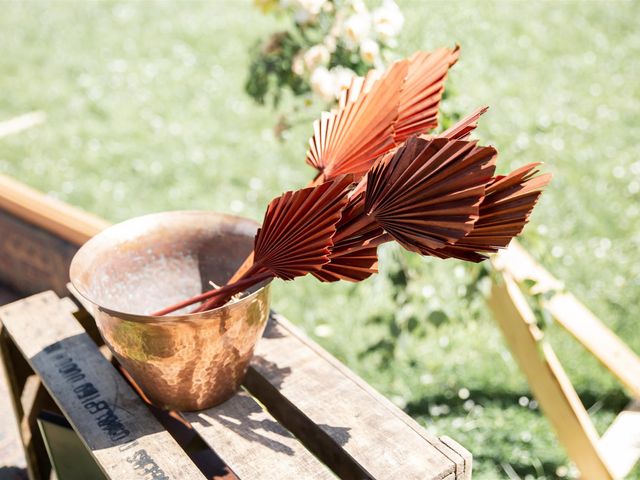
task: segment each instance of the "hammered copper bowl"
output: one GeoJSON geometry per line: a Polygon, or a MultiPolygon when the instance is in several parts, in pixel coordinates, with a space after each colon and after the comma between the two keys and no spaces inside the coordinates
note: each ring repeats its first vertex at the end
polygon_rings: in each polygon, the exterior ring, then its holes
{"type": "Polygon", "coordinates": [[[269,284],[260,284],[240,300],[208,312],[189,314],[189,308],[161,318],[150,313],[210,289],[210,280],[219,285],[225,284],[251,251],[257,224],[249,219],[210,212],[182,211],[154,214],[132,219],[108,228],[86,243],[75,255],[70,268],[71,283],[88,302],[103,339],[123,367],[128,371],[152,402],[161,408],[183,410],[200,410],[221,403],[232,396],[240,386],[255,346],[265,328],[269,312],[269,284]]]}

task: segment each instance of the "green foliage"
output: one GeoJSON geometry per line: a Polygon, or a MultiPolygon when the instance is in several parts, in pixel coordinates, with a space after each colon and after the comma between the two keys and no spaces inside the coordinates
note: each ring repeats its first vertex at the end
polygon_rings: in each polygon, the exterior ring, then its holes
{"type": "Polygon", "coordinates": [[[293,94],[297,96],[310,92],[310,86],[304,78],[295,74],[292,69],[292,62],[294,57],[302,48],[300,43],[296,41],[290,32],[285,31],[273,34],[266,44],[257,43],[252,50],[248,77],[244,87],[246,91],[258,104],[264,104],[267,96],[271,95],[273,106],[278,107],[285,89],[290,89],[293,94]]]}

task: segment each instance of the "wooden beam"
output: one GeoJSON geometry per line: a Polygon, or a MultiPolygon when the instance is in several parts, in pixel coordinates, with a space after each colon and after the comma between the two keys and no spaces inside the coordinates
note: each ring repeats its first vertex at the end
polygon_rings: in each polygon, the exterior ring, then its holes
{"type": "Polygon", "coordinates": [[[563,285],[541,266],[531,256],[524,248],[514,241],[507,250],[502,251],[496,256],[495,263],[509,273],[516,281],[520,283],[527,279],[536,281],[535,289],[539,292],[556,291],[554,295],[544,302],[544,306],[558,323],[601,362],[631,393],[633,397],[640,398],[640,358],[617,336],[609,329],[591,312],[571,294],[563,291],[563,285]]]}
{"type": "Polygon", "coordinates": [[[38,226],[53,233],[57,236],[79,246],[109,225],[106,221],[60,201],[45,195],[7,176],[0,174],[0,210],[4,210],[28,223],[38,226]]]}
{"type": "Polygon", "coordinates": [[[619,414],[609,428],[601,438],[598,444],[601,453],[611,467],[615,477],[620,479],[625,478],[633,468],[640,457],[640,400],[634,400],[619,414]]]}
{"type": "Polygon", "coordinates": [[[561,443],[580,471],[584,480],[603,480],[615,478],[597,447],[598,435],[582,403],[550,345],[544,340],[542,331],[537,327],[533,313],[515,281],[508,273],[503,272],[500,282],[494,282],[488,303],[512,353],[526,377],[533,393],[543,411],[555,430],[561,443]]]}

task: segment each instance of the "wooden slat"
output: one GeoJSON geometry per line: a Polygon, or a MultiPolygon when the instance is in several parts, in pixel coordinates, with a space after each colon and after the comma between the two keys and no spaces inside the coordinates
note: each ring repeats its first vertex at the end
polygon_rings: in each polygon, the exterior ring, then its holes
{"type": "Polygon", "coordinates": [[[270,480],[293,479],[331,479],[335,478],[331,471],[309,452],[297,439],[270,416],[248,393],[241,391],[231,399],[216,407],[199,412],[182,412],[184,416],[203,439],[241,479],[270,480]]]}
{"type": "Polygon", "coordinates": [[[558,292],[543,303],[545,307],[561,326],[572,335],[626,386],[634,397],[640,398],[640,358],[618,337],[570,293],[562,292],[563,285],[541,266],[516,242],[512,242],[509,248],[498,255],[496,261],[499,266],[509,272],[518,283],[528,279],[536,280],[536,291],[543,292],[553,290],[558,292]]]}
{"type": "Polygon", "coordinates": [[[106,360],[70,312],[68,304],[64,303],[52,292],[45,292],[0,308],[0,319],[14,342],[19,348],[76,431],[83,440],[107,476],[115,479],[132,478],[157,479],[161,478],[192,479],[205,478],[179,446],[157,421],[123,379],[106,360]]]}
{"type": "MultiPolygon", "coordinates": [[[[250,367],[245,384],[250,387],[262,403],[266,404],[282,423],[294,426],[296,436],[300,437],[303,443],[344,478],[362,478],[367,473],[358,465],[361,461],[366,463],[370,452],[355,458],[343,450],[341,434],[343,429],[330,430],[333,423],[325,424],[336,438],[328,437],[305,413],[300,411],[287,394],[280,392],[284,376],[289,378],[292,371],[296,369],[296,379],[298,366],[296,362],[282,363],[282,359],[264,352],[262,345],[268,342],[276,352],[281,348],[280,357],[287,357],[286,352],[291,348],[307,357],[306,369],[311,371],[310,376],[314,377],[323,371],[332,378],[325,387],[333,389],[336,379],[343,379],[343,384],[357,394],[365,393],[366,403],[358,405],[358,410],[365,407],[376,411],[378,415],[395,417],[390,421],[399,428],[395,437],[387,437],[375,427],[366,429],[363,434],[371,437],[368,441],[378,445],[379,452],[386,448],[387,443],[401,438],[405,435],[414,440],[418,436],[428,456],[426,463],[433,457],[436,461],[443,460],[451,467],[451,479],[471,479],[471,454],[448,436],[440,440],[430,435],[419,425],[323,349],[303,334],[282,316],[272,314],[265,335],[259,344],[256,358],[250,367]],[[273,340],[279,340],[280,344],[273,344],[273,340]],[[285,366],[279,368],[277,362],[285,366]],[[284,340],[288,345],[281,345],[284,340]]],[[[243,451],[237,446],[244,440],[232,436],[221,445],[215,439],[220,434],[210,420],[203,422],[198,413],[182,412],[185,417],[228,465],[237,470],[236,451],[243,451]]],[[[259,419],[271,419],[265,411],[260,412],[256,403],[245,398],[239,406],[232,400],[212,410],[220,412],[228,408],[234,411],[241,407],[259,419]]],[[[344,399],[336,398],[324,405],[329,415],[335,410],[342,410],[343,416],[353,416],[354,412],[347,395],[344,399]]],[[[80,304],[86,305],[85,301],[70,284],[69,289],[80,304]]],[[[315,398],[315,391],[304,387],[303,393],[306,397],[315,398]]],[[[400,470],[397,477],[390,474],[382,478],[406,478],[400,470]]],[[[438,469],[433,469],[433,477],[418,476],[413,478],[437,478],[438,469]]],[[[277,452],[267,452],[274,460],[281,455],[277,452]]],[[[251,468],[245,465],[237,473],[242,477],[243,468],[251,468]]],[[[387,464],[397,467],[388,457],[387,464]]],[[[256,421],[247,425],[259,425],[256,421]]],[[[405,450],[407,458],[412,455],[405,450]]],[[[296,449],[301,447],[295,442],[296,449]]]]}
{"type": "Polygon", "coordinates": [[[29,223],[40,227],[53,233],[59,237],[77,245],[81,245],[97,233],[108,226],[108,222],[41,193],[9,177],[0,174],[0,210],[4,210],[29,223]]]}
{"type": "Polygon", "coordinates": [[[619,414],[609,428],[601,438],[598,444],[601,453],[611,467],[613,473],[616,478],[625,478],[635,465],[640,457],[640,400],[634,400],[619,414]]]}
{"type": "Polygon", "coordinates": [[[442,479],[453,474],[453,478],[469,478],[471,472],[470,457],[467,451],[453,442],[446,444],[429,434],[414,421],[283,318],[277,315],[273,315],[264,337],[260,341],[244,384],[254,396],[268,408],[269,412],[298,437],[301,441],[342,478],[417,479],[442,479]]]}
{"type": "Polygon", "coordinates": [[[555,295],[546,302],[545,306],[556,320],[560,324],[570,333],[610,371],[616,376],[623,385],[627,387],[633,396],[640,398],[640,358],[617,336],[608,328],[571,294],[565,293],[555,295]]]}
{"type": "Polygon", "coordinates": [[[22,297],[31,294],[51,289],[60,295],[64,295],[66,291],[65,285],[68,280],[69,263],[79,247],[40,227],[25,221],[4,210],[0,209],[0,281],[15,291],[20,293],[22,297]]]}
{"type": "Polygon", "coordinates": [[[551,347],[543,338],[543,334],[535,323],[535,318],[524,296],[514,280],[508,273],[503,273],[501,283],[494,283],[489,301],[489,305],[513,355],[527,379],[533,393],[546,416],[554,428],[560,441],[565,447],[569,456],[576,464],[584,480],[602,480],[614,478],[597,448],[598,436],[575,390],[551,347]]]}

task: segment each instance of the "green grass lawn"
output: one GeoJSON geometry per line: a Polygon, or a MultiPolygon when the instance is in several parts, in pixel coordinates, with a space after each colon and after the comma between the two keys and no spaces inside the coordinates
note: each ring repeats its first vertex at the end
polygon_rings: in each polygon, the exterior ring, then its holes
{"type": "MultiPolygon", "coordinates": [[[[229,0],[209,3],[109,3],[105,2],[3,3],[0,23],[0,121],[33,110],[43,110],[49,117],[44,125],[0,140],[0,170],[57,197],[116,221],[151,211],[193,208],[212,209],[260,218],[268,200],[283,190],[303,186],[313,174],[303,161],[310,124],[302,123],[291,130],[284,144],[275,140],[271,130],[278,115],[269,109],[256,107],[243,91],[250,45],[279,26],[274,19],[262,15],[248,4],[229,0]]],[[[463,112],[485,103],[492,107],[478,130],[480,137],[500,150],[504,170],[532,161],[543,161],[555,177],[526,231],[524,243],[536,257],[638,352],[640,307],[640,63],[640,4],[629,2],[431,2],[415,0],[400,3],[408,21],[400,42],[402,53],[460,43],[463,53],[450,78],[452,96],[444,108],[463,112]]],[[[469,288],[473,271],[459,262],[417,258],[392,247],[382,249],[382,274],[361,284],[322,285],[308,278],[275,287],[275,307],[297,323],[329,350],[431,430],[453,437],[474,453],[474,479],[567,477],[568,461],[529,392],[485,306],[482,295],[469,288]]],[[[558,328],[550,326],[547,333],[601,432],[627,400],[617,383],[558,328]]]]}

